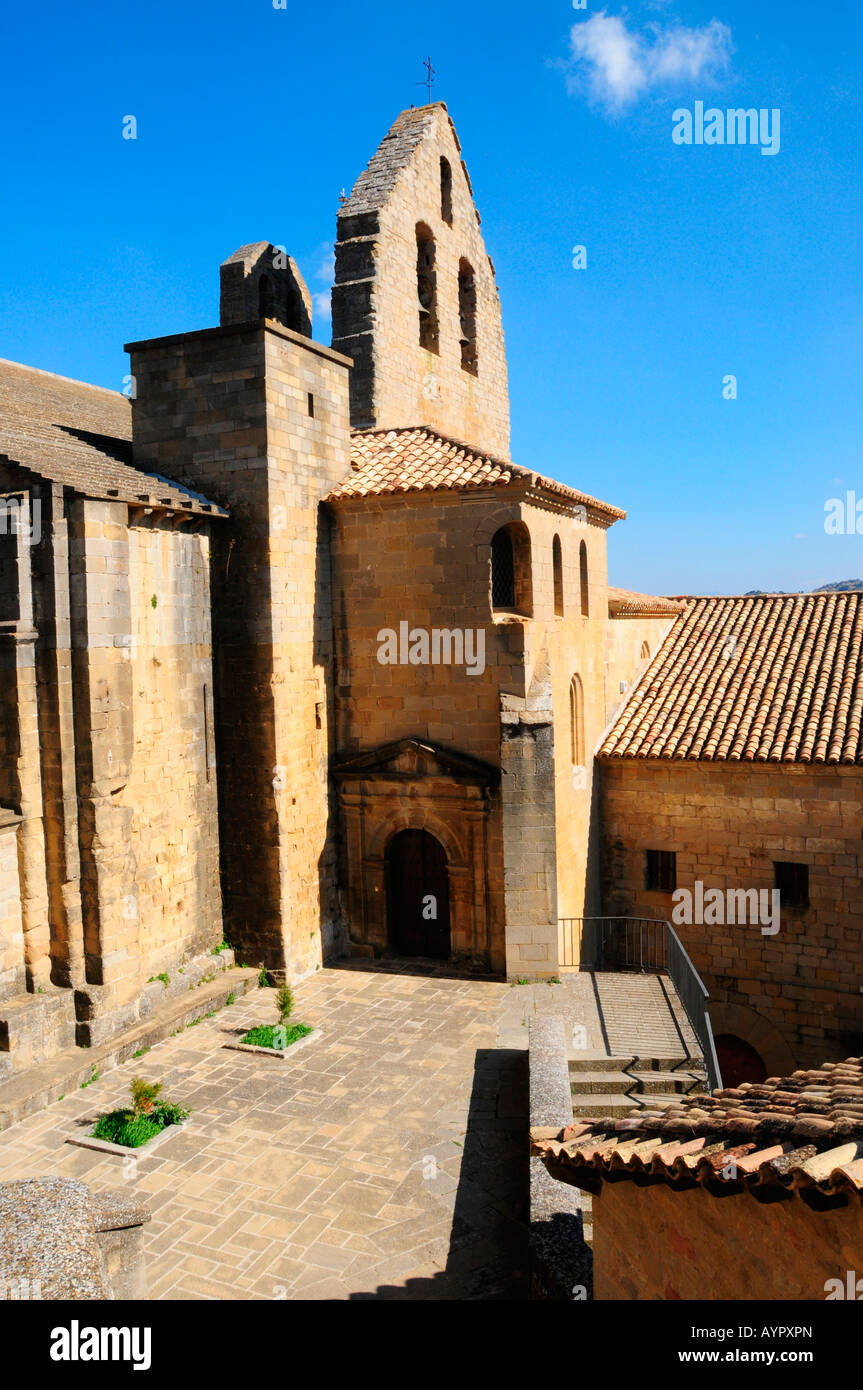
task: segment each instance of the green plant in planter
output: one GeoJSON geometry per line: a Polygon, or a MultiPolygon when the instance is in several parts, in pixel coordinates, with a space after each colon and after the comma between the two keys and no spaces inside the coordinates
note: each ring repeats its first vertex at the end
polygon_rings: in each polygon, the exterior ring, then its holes
{"type": "Polygon", "coordinates": [[[241,1038],[241,1043],[282,1051],[301,1038],[308,1035],[314,1031],[311,1026],[300,1023],[287,1026],[282,1024],[272,1025],[260,1025],[252,1029],[241,1038]]]}
{"type": "Polygon", "coordinates": [[[188,1110],[174,1103],[157,1099],[162,1089],[161,1083],[150,1083],[136,1076],[130,1084],[132,1108],[115,1110],[99,1117],[91,1133],[91,1137],[133,1148],[141,1147],[169,1126],[181,1124],[190,1115],[188,1110]]]}
{"type": "Polygon", "coordinates": [[[307,1036],[314,1031],[311,1026],[301,1023],[289,1023],[295,1003],[292,988],[286,983],[278,988],[276,999],[279,1022],[274,1025],[260,1025],[253,1028],[241,1037],[241,1043],[282,1051],[301,1038],[307,1036]]]}

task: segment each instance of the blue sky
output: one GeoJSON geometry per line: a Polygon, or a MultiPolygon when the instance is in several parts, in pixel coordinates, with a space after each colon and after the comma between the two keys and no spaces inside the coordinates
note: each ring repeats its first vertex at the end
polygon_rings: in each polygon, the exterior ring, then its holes
{"type": "MultiPolygon", "coordinates": [[[[859,5],[683,0],[631,5],[439,1],[433,8],[394,0],[273,7],[272,0],[70,5],[48,2],[6,12],[0,94],[4,199],[0,230],[0,355],[121,390],[127,363],[123,342],[217,323],[219,263],[242,243],[265,238],[289,247],[315,294],[325,293],[339,191],[349,189],[400,109],[424,101],[422,59],[431,53],[437,74],[434,96],[447,102],[460,136],[501,289],[509,358],[514,459],[629,509],[609,537],[611,582],[648,591],[717,593],[804,588],[863,574],[863,536],[824,534],[824,502],[853,489],[863,502],[861,225],[861,18],[859,5]],[[780,109],[781,145],[772,157],[755,146],[677,145],[671,139],[673,110],[708,106],[780,109]],[[723,400],[723,377],[737,376],[737,400],[723,400]],[[587,246],[587,268],[572,269],[574,245],[587,246]],[[122,139],[122,119],[137,118],[138,139],[122,139]]],[[[329,324],[318,315],[314,335],[329,342],[329,324]]]]}

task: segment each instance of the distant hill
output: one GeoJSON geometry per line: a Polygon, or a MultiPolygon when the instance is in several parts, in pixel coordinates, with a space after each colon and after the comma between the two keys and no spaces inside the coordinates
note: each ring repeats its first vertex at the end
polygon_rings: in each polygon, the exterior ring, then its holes
{"type": "MultiPolygon", "coordinates": [[[[812,591],[816,593],[863,591],[863,579],[850,579],[826,584],[812,591]]],[[[758,596],[768,593],[772,594],[785,595],[787,591],[770,590],[772,591],[753,590],[746,592],[745,596],[758,596]]]]}

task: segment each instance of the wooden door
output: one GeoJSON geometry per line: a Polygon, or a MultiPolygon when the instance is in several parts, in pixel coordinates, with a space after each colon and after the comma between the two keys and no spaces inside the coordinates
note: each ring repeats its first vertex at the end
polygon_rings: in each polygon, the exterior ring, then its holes
{"type": "Polygon", "coordinates": [[[390,946],[397,954],[445,959],[450,956],[449,887],[445,852],[437,839],[425,830],[413,829],[400,832],[391,840],[388,856],[389,879],[388,905],[390,946]]]}

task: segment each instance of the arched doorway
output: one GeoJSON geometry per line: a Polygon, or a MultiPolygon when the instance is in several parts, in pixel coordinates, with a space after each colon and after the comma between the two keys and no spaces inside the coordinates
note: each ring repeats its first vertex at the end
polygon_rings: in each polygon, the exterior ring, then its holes
{"type": "Polygon", "coordinates": [[[445,851],[439,841],[426,830],[409,828],[394,835],[389,844],[387,854],[388,937],[390,949],[402,955],[447,959],[450,955],[449,883],[445,851]]]}
{"type": "Polygon", "coordinates": [[[723,1087],[737,1087],[743,1082],[761,1083],[767,1078],[767,1070],[764,1062],[757,1050],[741,1038],[732,1034],[726,1033],[717,1035],[714,1040],[723,1087]]]}

